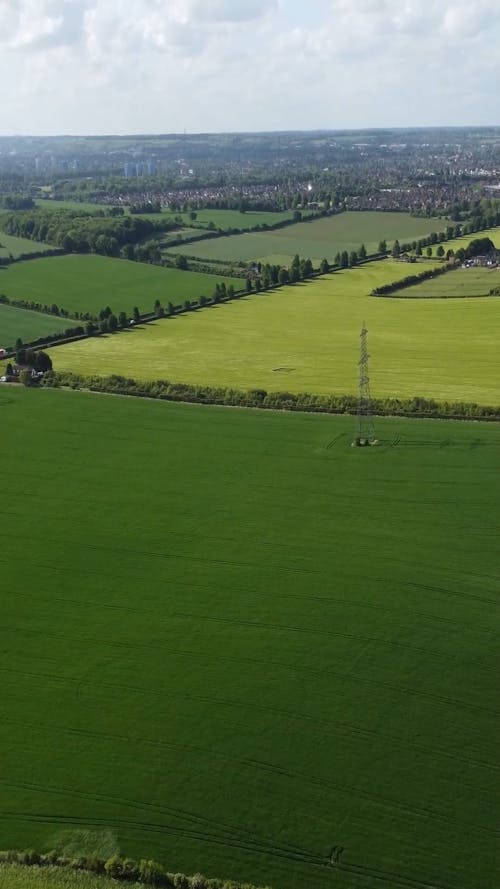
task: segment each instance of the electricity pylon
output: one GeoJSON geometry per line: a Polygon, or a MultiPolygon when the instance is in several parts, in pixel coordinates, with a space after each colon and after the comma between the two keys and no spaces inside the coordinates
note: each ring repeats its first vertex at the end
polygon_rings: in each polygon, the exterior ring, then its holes
{"type": "Polygon", "coordinates": [[[360,335],[360,357],[358,362],[359,372],[358,404],[356,428],[355,444],[372,444],[375,440],[375,434],[372,410],[369,377],[367,337],[368,332],[364,320],[360,335]]]}

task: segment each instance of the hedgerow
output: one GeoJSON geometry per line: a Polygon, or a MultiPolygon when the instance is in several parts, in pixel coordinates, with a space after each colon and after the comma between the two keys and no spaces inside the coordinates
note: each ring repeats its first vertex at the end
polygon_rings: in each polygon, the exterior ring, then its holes
{"type": "Polygon", "coordinates": [[[147,886],[164,887],[171,889],[259,889],[251,884],[216,878],[208,878],[199,873],[190,876],[180,873],[170,873],[157,861],[142,859],[140,861],[115,855],[106,860],[93,856],[85,856],[70,858],[58,855],[55,851],[40,853],[34,849],[0,851],[0,863],[13,864],[29,867],[59,867],[107,876],[119,882],[130,883],[140,883],[147,886]]]}
{"type": "MultiPolygon", "coordinates": [[[[44,378],[41,385],[52,388],[66,387],[107,393],[172,401],[292,411],[343,414],[355,414],[357,410],[357,395],[323,395],[307,393],[269,392],[263,389],[240,390],[230,387],[214,387],[173,382],[166,380],[140,381],[118,375],[104,376],[85,376],[69,372],[49,371],[44,378]]],[[[380,415],[430,418],[500,420],[500,406],[486,406],[468,402],[447,402],[416,396],[412,398],[377,398],[372,400],[374,414],[380,415]]]]}
{"type": "Polygon", "coordinates": [[[435,278],[455,269],[454,264],[445,264],[432,269],[423,271],[418,274],[409,275],[390,283],[376,288],[372,290],[372,296],[387,296],[393,294],[394,292],[414,286],[426,280],[435,278]]]}

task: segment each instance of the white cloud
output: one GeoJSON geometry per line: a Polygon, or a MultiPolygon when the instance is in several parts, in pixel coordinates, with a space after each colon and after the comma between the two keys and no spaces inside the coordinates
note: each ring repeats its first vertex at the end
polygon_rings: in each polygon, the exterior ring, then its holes
{"type": "Polygon", "coordinates": [[[276,10],[278,5],[276,0],[235,0],[199,0],[191,0],[190,7],[190,14],[193,19],[200,22],[248,22],[260,19],[276,10]]]}
{"type": "Polygon", "coordinates": [[[16,85],[2,116],[2,131],[99,131],[247,129],[425,124],[497,121],[500,107],[494,88],[500,77],[500,57],[496,50],[500,36],[500,0],[383,0],[309,0],[306,8],[303,0],[126,0],[26,0],[0,0],[0,77],[16,85]]]}

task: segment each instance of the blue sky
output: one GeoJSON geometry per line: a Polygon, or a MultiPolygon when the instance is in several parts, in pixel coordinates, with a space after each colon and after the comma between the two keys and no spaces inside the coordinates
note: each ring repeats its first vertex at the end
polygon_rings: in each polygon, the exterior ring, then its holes
{"type": "Polygon", "coordinates": [[[0,0],[0,75],[4,84],[0,134],[104,133],[332,128],[437,125],[500,124],[500,107],[497,86],[500,81],[500,0],[191,0],[42,0],[0,0]]]}

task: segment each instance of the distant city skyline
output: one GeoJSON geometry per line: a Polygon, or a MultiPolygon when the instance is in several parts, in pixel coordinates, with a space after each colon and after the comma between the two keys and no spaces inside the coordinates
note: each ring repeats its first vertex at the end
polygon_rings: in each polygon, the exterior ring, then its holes
{"type": "Polygon", "coordinates": [[[497,90],[500,79],[500,2],[496,0],[310,0],[197,0],[132,0],[124,6],[121,0],[0,0],[0,71],[4,84],[0,135],[179,133],[439,126],[483,126],[500,124],[500,101],[497,90]]]}

